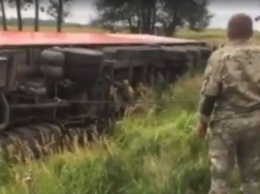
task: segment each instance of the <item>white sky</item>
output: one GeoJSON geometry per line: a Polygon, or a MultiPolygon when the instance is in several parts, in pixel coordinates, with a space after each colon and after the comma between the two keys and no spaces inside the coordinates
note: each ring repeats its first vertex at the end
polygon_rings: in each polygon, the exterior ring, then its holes
{"type": "MultiPolygon", "coordinates": [[[[73,4],[71,4],[70,9],[70,15],[66,20],[66,21],[71,22],[81,23],[84,24],[90,21],[97,13],[94,6],[87,0],[82,1],[82,0],[75,0],[73,4]]],[[[6,13],[7,17],[11,17],[16,18],[16,9],[12,8],[10,8],[6,3],[6,13]]],[[[34,10],[32,9],[30,9],[26,11],[22,11],[22,16],[25,17],[34,17],[34,10]]],[[[40,18],[43,19],[51,19],[51,17],[46,14],[41,12],[40,14],[40,18]]]]}
{"type": "MultiPolygon", "coordinates": [[[[238,12],[243,12],[248,14],[253,18],[259,15],[260,15],[260,6],[259,2],[254,2],[247,0],[243,1],[246,3],[236,2],[236,0],[231,0],[233,1],[228,1],[231,3],[216,2],[212,2],[210,6],[209,5],[209,9],[215,16],[211,21],[210,27],[216,27],[225,28],[230,17],[232,15],[238,12]]],[[[260,21],[258,22],[254,22],[254,27],[259,30],[260,30],[260,21]]]]}
{"type": "MultiPolygon", "coordinates": [[[[211,21],[210,28],[225,28],[228,20],[231,15],[237,12],[244,12],[254,17],[260,14],[260,6],[259,2],[250,2],[249,0],[245,0],[247,3],[235,2],[238,0],[232,0],[233,4],[229,3],[225,3],[221,0],[210,3],[209,9],[215,16],[211,21]]],[[[83,0],[76,0],[76,3],[72,4],[70,8],[71,10],[71,15],[65,20],[69,22],[74,22],[83,24],[88,22],[97,15],[95,8],[90,2],[89,0],[81,1],[83,0]]],[[[7,17],[16,17],[15,9],[6,6],[7,17]]],[[[34,10],[22,11],[23,17],[34,17],[34,10]]],[[[44,13],[40,13],[40,19],[50,19],[50,17],[44,13]]],[[[260,21],[257,23],[253,23],[256,29],[260,30],[260,21]]]]}

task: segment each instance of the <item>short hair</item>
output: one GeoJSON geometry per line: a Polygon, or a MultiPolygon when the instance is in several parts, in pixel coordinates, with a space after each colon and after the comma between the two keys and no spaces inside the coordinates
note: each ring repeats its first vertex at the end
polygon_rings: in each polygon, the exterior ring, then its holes
{"type": "Polygon", "coordinates": [[[253,22],[250,16],[244,13],[240,13],[233,15],[230,19],[228,23],[227,34],[230,39],[248,39],[252,36],[253,32],[253,22]]]}

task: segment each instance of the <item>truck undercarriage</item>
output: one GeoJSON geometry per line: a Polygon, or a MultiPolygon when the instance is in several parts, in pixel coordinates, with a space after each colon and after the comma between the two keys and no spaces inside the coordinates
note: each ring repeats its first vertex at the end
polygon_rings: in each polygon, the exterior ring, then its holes
{"type": "Polygon", "coordinates": [[[173,41],[149,44],[149,40],[145,45],[141,39],[141,43],[127,44],[119,41],[114,44],[104,41],[97,44],[90,44],[77,42],[72,44],[69,38],[60,45],[49,39],[49,43],[41,44],[37,43],[25,45],[24,43],[3,45],[0,51],[0,104],[1,108],[0,143],[5,158],[10,158],[10,145],[16,148],[12,152],[18,152],[17,144],[21,148],[24,143],[34,159],[38,158],[50,152],[58,151],[68,147],[76,135],[79,145],[92,139],[92,133],[104,134],[110,130],[117,115],[133,102],[133,95],[136,96],[135,89],[141,83],[149,87],[157,83],[161,76],[166,85],[173,83],[193,67],[203,67],[212,51],[203,43],[177,43],[173,41]]]}

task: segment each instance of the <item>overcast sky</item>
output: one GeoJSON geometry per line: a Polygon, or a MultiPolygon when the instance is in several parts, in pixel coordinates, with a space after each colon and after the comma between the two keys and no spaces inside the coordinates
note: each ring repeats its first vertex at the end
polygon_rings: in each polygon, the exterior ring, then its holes
{"type": "MultiPolygon", "coordinates": [[[[216,0],[211,2],[209,6],[209,10],[215,15],[211,22],[210,27],[215,28],[225,28],[228,20],[231,15],[237,12],[244,12],[254,17],[260,14],[260,1],[252,0],[238,0],[216,0]]],[[[76,3],[72,4],[70,8],[71,8],[71,13],[70,17],[65,20],[71,22],[75,22],[84,24],[88,22],[95,17],[96,13],[95,7],[91,4],[89,0],[76,0],[76,3]]],[[[8,7],[7,12],[7,17],[16,17],[16,13],[14,9],[8,7]]],[[[23,17],[34,17],[34,10],[29,10],[27,11],[23,11],[23,17]]],[[[50,19],[47,15],[43,13],[40,14],[41,19],[50,19]]],[[[260,29],[260,21],[254,24],[256,29],[260,29]]]]}

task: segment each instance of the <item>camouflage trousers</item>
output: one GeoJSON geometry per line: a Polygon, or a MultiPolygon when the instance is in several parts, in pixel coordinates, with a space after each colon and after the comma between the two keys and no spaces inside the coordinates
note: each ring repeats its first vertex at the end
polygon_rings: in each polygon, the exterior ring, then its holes
{"type": "Polygon", "coordinates": [[[209,150],[211,178],[211,186],[209,194],[230,194],[230,182],[232,172],[235,164],[237,163],[240,171],[241,185],[241,193],[246,194],[259,194],[260,192],[260,121],[260,115],[257,117],[243,118],[226,120],[213,123],[211,127],[212,133],[211,139],[209,145],[209,150]]]}

